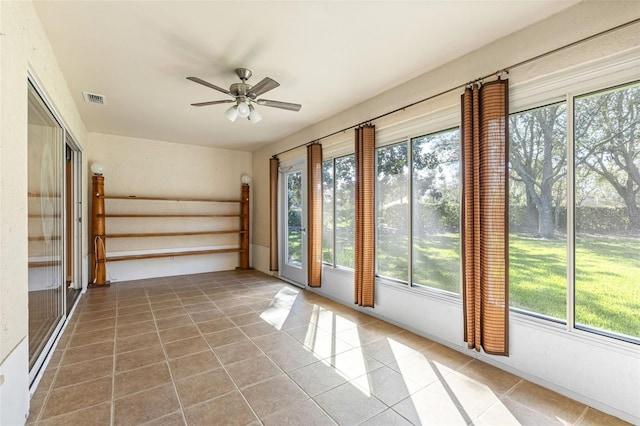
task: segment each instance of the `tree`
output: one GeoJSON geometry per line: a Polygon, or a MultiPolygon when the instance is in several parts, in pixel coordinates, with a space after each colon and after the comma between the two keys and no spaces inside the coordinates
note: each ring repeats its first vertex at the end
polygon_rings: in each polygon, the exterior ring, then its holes
{"type": "Polygon", "coordinates": [[[566,174],[566,107],[564,103],[544,107],[516,114],[510,115],[510,145],[509,149],[511,180],[523,184],[525,188],[525,197],[527,209],[527,221],[532,229],[536,229],[539,236],[543,238],[555,238],[554,198],[558,199],[556,185],[566,174]]]}
{"type": "Polygon", "coordinates": [[[591,172],[608,182],[622,199],[627,210],[629,221],[629,229],[640,231],[640,210],[638,206],[638,199],[640,191],[640,83],[608,92],[585,96],[577,99],[575,103],[575,122],[576,162],[585,167],[584,175],[591,172]]]}

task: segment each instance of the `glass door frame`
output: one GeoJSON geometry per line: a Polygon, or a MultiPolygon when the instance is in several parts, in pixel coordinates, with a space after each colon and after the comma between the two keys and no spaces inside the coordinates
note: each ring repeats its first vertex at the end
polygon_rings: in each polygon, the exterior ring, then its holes
{"type": "Polygon", "coordinates": [[[307,221],[307,188],[306,161],[305,158],[281,164],[280,169],[280,210],[279,226],[281,238],[279,238],[280,243],[279,252],[280,263],[279,268],[281,278],[296,285],[303,287],[307,285],[307,235],[306,231],[307,221]],[[288,176],[296,173],[301,173],[301,225],[300,229],[301,241],[300,243],[301,253],[300,265],[292,264],[288,262],[289,247],[288,243],[289,239],[288,220],[288,189],[287,184],[288,176]]]}
{"type": "MultiPolygon", "coordinates": [[[[72,307],[67,307],[67,291],[66,278],[69,273],[73,277],[74,289],[83,289],[82,248],[83,244],[82,231],[82,209],[83,187],[82,150],[78,144],[67,129],[64,122],[49,100],[34,74],[28,72],[28,86],[32,87],[34,92],[53,119],[60,127],[62,131],[61,140],[62,138],[60,158],[63,164],[58,165],[63,169],[62,179],[60,183],[62,200],[62,229],[60,230],[62,238],[62,254],[61,289],[59,299],[61,314],[46,341],[42,346],[33,364],[29,369],[29,379],[30,389],[37,385],[47,363],[50,355],[67,322],[69,312],[72,307]],[[72,150],[72,181],[67,188],[66,157],[67,146],[72,150]],[[72,227],[73,251],[68,251],[67,243],[68,219],[71,219],[72,227]],[[67,254],[72,256],[73,271],[67,271],[67,254]],[[72,206],[70,210],[67,206],[66,201],[68,196],[72,196],[72,206]],[[72,191],[72,195],[68,193],[68,187],[72,191]]],[[[76,298],[76,302],[80,299],[76,298]]]]}

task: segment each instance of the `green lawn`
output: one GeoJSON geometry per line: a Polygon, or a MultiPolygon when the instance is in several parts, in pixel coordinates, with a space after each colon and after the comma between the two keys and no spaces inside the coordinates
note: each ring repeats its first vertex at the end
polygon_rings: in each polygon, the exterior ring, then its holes
{"type": "MultiPolygon", "coordinates": [[[[580,237],[576,241],[575,302],[576,323],[632,336],[640,337],[640,239],[632,238],[580,237]]],[[[547,240],[512,234],[510,238],[509,280],[510,284],[510,306],[564,320],[566,319],[566,291],[567,257],[566,240],[547,240]]],[[[442,234],[423,240],[414,240],[414,283],[459,293],[459,236],[455,234],[442,234]]],[[[380,239],[378,247],[378,267],[380,275],[406,281],[408,256],[406,238],[386,236],[380,239]]]]}

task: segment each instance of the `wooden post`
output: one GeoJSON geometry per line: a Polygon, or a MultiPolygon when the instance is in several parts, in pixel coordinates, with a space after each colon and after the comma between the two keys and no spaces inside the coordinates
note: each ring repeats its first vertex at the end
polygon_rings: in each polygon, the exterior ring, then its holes
{"type": "Polygon", "coordinates": [[[105,229],[104,181],[104,176],[94,174],[92,178],[93,185],[92,198],[92,271],[92,281],[91,286],[100,286],[109,285],[106,279],[106,252],[105,229]]]}
{"type": "Polygon", "coordinates": [[[240,262],[237,270],[247,270],[252,269],[249,265],[250,238],[249,231],[250,218],[249,215],[249,193],[250,186],[247,184],[242,184],[241,201],[241,209],[240,228],[241,232],[240,237],[240,262]]]}

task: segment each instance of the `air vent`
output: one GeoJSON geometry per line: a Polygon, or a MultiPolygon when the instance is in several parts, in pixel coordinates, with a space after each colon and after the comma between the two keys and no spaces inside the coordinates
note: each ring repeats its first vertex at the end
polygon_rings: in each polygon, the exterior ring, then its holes
{"type": "Polygon", "coordinates": [[[98,104],[102,105],[106,105],[106,100],[105,96],[97,94],[87,92],[83,92],[83,95],[85,102],[98,104]]]}

